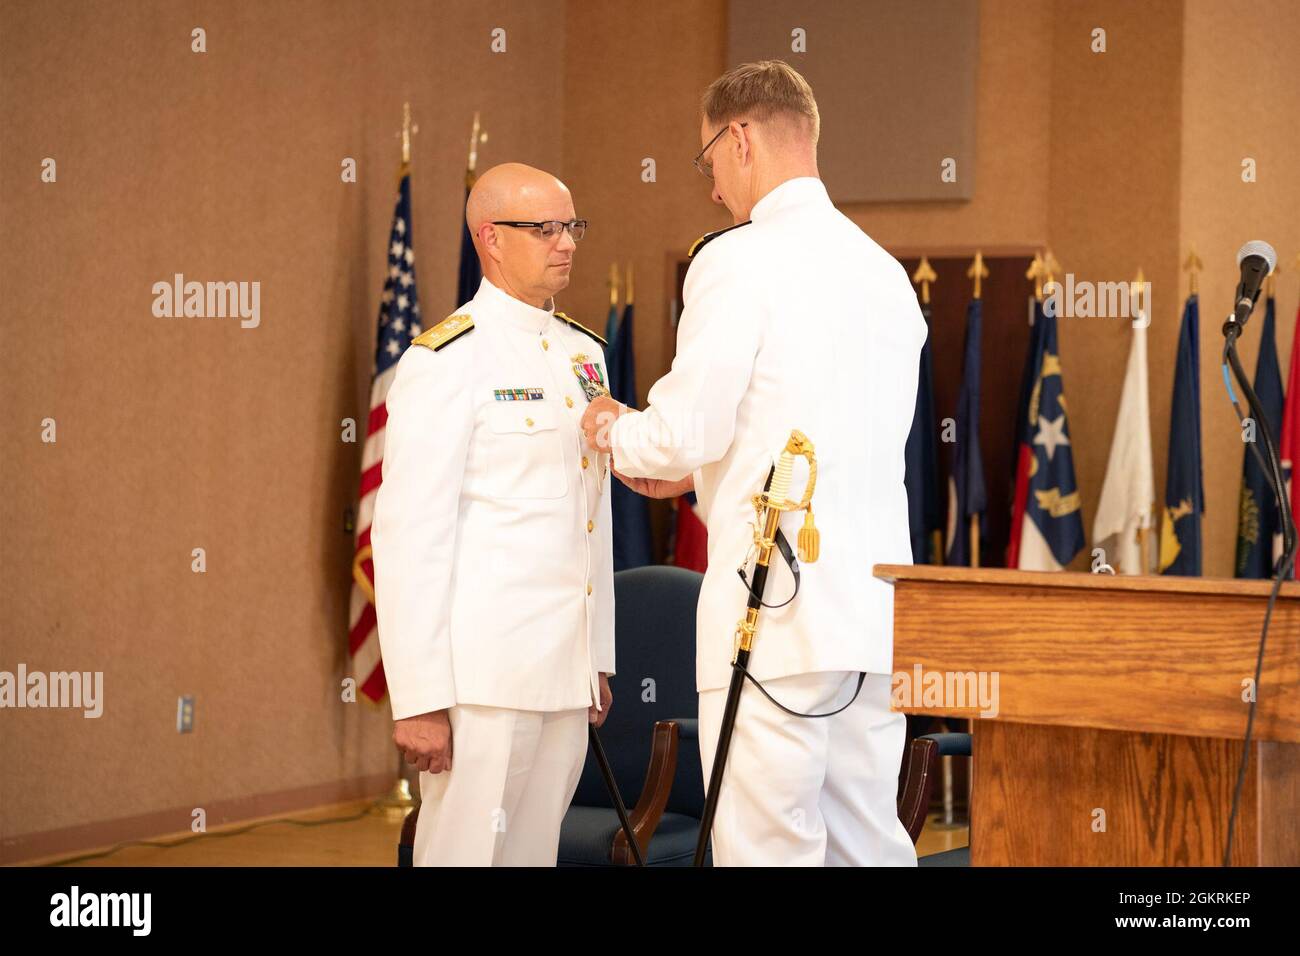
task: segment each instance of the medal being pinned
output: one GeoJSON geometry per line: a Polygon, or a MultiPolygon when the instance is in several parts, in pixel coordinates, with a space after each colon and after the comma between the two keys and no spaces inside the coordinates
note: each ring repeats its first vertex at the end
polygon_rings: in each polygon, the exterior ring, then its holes
{"type": "Polygon", "coordinates": [[[584,353],[578,353],[571,357],[573,371],[589,402],[602,395],[610,395],[609,390],[605,381],[603,369],[600,365],[594,362],[584,353]]]}

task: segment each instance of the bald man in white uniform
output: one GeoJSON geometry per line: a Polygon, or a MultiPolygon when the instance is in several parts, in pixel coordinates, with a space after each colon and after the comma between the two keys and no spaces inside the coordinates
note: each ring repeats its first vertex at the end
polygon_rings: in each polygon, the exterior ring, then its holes
{"type": "Polygon", "coordinates": [[[555,176],[510,163],[485,172],[470,195],[466,216],[485,275],[475,298],[416,339],[400,360],[389,395],[383,470],[372,526],[378,632],[395,724],[394,740],[420,772],[421,802],[414,848],[414,865],[555,865],[561,822],[573,796],[587,751],[587,722],[602,724],[612,701],[607,678],[614,670],[613,597],[608,457],[585,445],[578,423],[596,381],[604,383],[602,339],[554,309],[553,296],[567,286],[575,245],[585,229],[567,189],[555,176]]]}

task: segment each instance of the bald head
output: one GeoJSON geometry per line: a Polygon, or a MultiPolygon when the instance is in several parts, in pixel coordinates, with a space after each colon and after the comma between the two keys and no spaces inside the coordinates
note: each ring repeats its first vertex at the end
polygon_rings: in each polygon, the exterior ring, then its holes
{"type": "Polygon", "coordinates": [[[491,168],[479,176],[469,195],[466,207],[466,219],[470,231],[477,241],[481,226],[496,220],[521,220],[540,221],[544,219],[562,217],[536,214],[539,209],[568,204],[571,208],[572,200],[568,188],[555,176],[530,166],[518,163],[505,163],[491,168]]]}
{"type": "Polygon", "coordinates": [[[569,221],[575,218],[573,199],[567,187],[555,176],[525,164],[507,163],[493,167],[480,175],[471,190],[466,206],[466,221],[486,279],[516,298],[536,306],[567,286],[575,244],[567,230],[550,239],[543,239],[536,229],[492,225],[499,221],[541,222],[550,220],[569,221]]]}

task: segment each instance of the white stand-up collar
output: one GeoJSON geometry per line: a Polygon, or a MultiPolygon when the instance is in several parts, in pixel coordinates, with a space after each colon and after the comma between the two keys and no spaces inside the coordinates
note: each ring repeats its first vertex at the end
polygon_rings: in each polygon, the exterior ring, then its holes
{"type": "Polygon", "coordinates": [[[553,320],[554,299],[547,300],[545,309],[536,308],[515,298],[496,286],[484,276],[473,302],[486,307],[492,316],[498,317],[508,324],[525,332],[536,333],[544,332],[553,320]]]}
{"type": "Polygon", "coordinates": [[[828,193],[822,181],[816,177],[797,177],[786,181],[773,188],[752,207],[750,218],[756,222],[786,207],[815,202],[829,203],[828,193]]]}

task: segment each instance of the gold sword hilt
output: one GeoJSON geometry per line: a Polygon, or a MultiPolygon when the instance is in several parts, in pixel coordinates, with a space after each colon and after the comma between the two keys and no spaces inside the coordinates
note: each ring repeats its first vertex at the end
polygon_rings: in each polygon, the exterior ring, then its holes
{"type": "MultiPolygon", "coordinates": [[[[768,567],[776,542],[779,518],[783,512],[806,511],[805,522],[798,535],[799,559],[810,564],[817,560],[820,548],[819,533],[814,524],[811,501],[815,490],[817,475],[817,463],[813,444],[801,431],[793,430],[779,457],[767,489],[753,496],[752,500],[756,513],[754,528],[755,566],[768,567]],[[801,498],[798,502],[789,498],[795,458],[806,458],[808,465],[808,478],[801,498]]],[[[759,606],[747,607],[745,617],[737,623],[733,641],[733,664],[738,659],[739,651],[752,651],[758,623],[759,606]]],[[[760,605],[762,595],[757,595],[760,605]]]]}
{"type": "MultiPolygon", "coordinates": [[[[817,464],[814,446],[805,434],[795,428],[791,433],[775,467],[769,489],[756,495],[753,501],[758,517],[757,527],[767,531],[771,513],[806,511],[805,522],[798,535],[799,558],[806,563],[814,563],[819,556],[820,536],[815,524],[811,503],[817,480],[817,464]],[[808,464],[808,477],[801,499],[796,502],[789,498],[795,458],[805,458],[808,464]]],[[[774,530],[770,534],[760,533],[755,543],[762,549],[771,549],[774,530]]]]}

